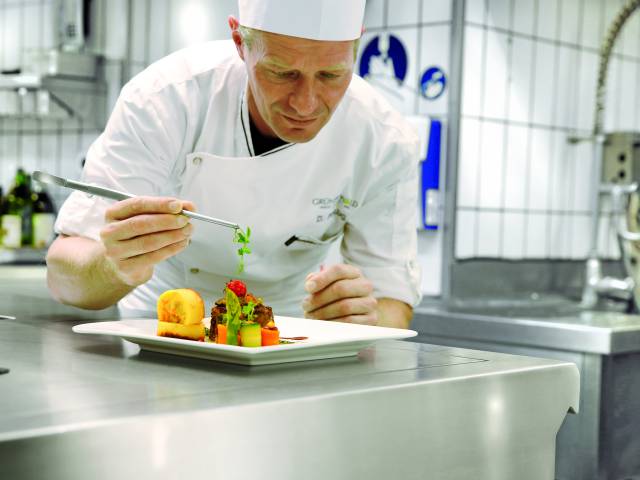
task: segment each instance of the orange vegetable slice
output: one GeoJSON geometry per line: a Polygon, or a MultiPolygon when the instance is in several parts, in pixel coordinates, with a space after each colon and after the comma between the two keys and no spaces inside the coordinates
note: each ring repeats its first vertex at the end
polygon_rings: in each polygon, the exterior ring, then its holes
{"type": "Polygon", "coordinates": [[[279,330],[275,326],[270,328],[262,328],[261,330],[262,346],[270,346],[279,344],[279,330]]]}
{"type": "Polygon", "coordinates": [[[226,344],[227,340],[227,329],[226,325],[222,324],[217,324],[216,327],[217,330],[217,334],[216,343],[221,344],[226,344]]]}

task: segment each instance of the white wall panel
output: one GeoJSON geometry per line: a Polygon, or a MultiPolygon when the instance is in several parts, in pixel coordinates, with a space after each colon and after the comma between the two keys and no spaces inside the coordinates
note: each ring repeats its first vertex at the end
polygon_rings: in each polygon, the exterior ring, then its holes
{"type": "Polygon", "coordinates": [[[477,213],[473,211],[459,210],[456,216],[456,249],[457,257],[462,259],[467,258],[471,258],[477,255],[476,227],[477,217],[477,213]]]}
{"type": "Polygon", "coordinates": [[[532,88],[532,76],[534,57],[534,46],[531,40],[516,37],[512,39],[512,50],[511,71],[507,73],[510,77],[509,92],[509,103],[508,118],[515,122],[527,122],[529,119],[532,102],[531,92],[532,88]]]}
{"type": "Polygon", "coordinates": [[[569,248],[570,249],[569,258],[576,259],[582,259],[586,258],[589,251],[591,239],[591,218],[587,215],[573,215],[571,218],[572,229],[569,233],[570,237],[569,248]]]}
{"type": "Polygon", "coordinates": [[[149,16],[150,20],[149,27],[149,44],[148,48],[149,54],[149,62],[153,62],[158,60],[167,54],[167,42],[163,39],[168,35],[167,26],[170,22],[169,15],[169,0],[153,0],[150,4],[150,9],[149,16]]]}
{"type": "Polygon", "coordinates": [[[552,144],[552,134],[550,130],[546,129],[539,129],[535,128],[530,132],[531,138],[531,151],[529,160],[528,175],[525,175],[525,186],[528,196],[526,204],[528,209],[533,210],[548,210],[550,202],[551,170],[551,163],[553,159],[552,144]]]}
{"type": "Polygon", "coordinates": [[[485,122],[480,140],[481,147],[479,173],[476,178],[478,185],[478,192],[477,205],[481,208],[500,208],[502,199],[504,186],[502,182],[503,177],[504,159],[504,137],[506,133],[504,124],[499,123],[489,122],[485,122]]]}
{"type": "Polygon", "coordinates": [[[502,220],[503,224],[501,228],[501,241],[502,249],[501,254],[502,258],[514,260],[519,260],[524,258],[524,250],[525,228],[526,214],[518,213],[505,212],[502,220]]]}
{"type": "Polygon", "coordinates": [[[451,73],[450,66],[450,25],[426,26],[421,29],[419,46],[420,56],[418,63],[419,68],[417,73],[419,81],[427,68],[435,66],[439,67],[444,70],[447,77],[447,86],[443,94],[435,99],[428,99],[421,95],[419,96],[418,107],[418,114],[423,115],[428,115],[445,117],[448,113],[449,107],[449,93],[452,87],[450,77],[451,73]]]}
{"type": "Polygon", "coordinates": [[[366,7],[364,21],[365,26],[370,29],[374,29],[383,28],[386,15],[386,8],[387,0],[368,0],[366,3],[366,7]]]}
{"type": "Polygon", "coordinates": [[[549,219],[547,214],[535,213],[529,213],[526,217],[526,238],[525,257],[540,259],[549,257],[549,233],[548,225],[549,219]]]}
{"type": "Polygon", "coordinates": [[[532,119],[533,123],[540,125],[551,125],[553,120],[552,115],[554,104],[553,100],[557,86],[556,77],[556,62],[557,49],[551,45],[543,42],[538,42],[535,48],[535,63],[533,79],[534,87],[530,90],[533,97],[532,101],[533,111],[532,119]]]}
{"type": "Polygon", "coordinates": [[[575,93],[578,82],[578,76],[579,72],[578,65],[580,52],[576,48],[566,47],[558,47],[558,67],[557,78],[555,86],[556,97],[554,119],[555,117],[555,125],[560,128],[575,128],[575,113],[579,99],[575,93]]]}
{"type": "Polygon", "coordinates": [[[557,2],[557,14],[560,18],[560,31],[559,40],[563,42],[575,44],[579,42],[578,36],[581,25],[579,25],[582,11],[582,7],[581,0],[563,0],[557,2]]]}
{"type": "Polygon", "coordinates": [[[538,4],[538,9],[542,14],[536,23],[536,36],[552,41],[557,40],[560,32],[558,27],[559,21],[559,11],[564,0],[537,0],[538,4]]]}
{"type": "Polygon", "coordinates": [[[511,0],[488,0],[487,24],[492,27],[495,27],[499,29],[509,29],[511,25],[511,16],[512,4],[511,0]]]}
{"type": "Polygon", "coordinates": [[[450,22],[452,14],[452,1],[434,0],[422,0],[422,22],[428,23],[429,22],[450,22]]]}
{"type": "Polygon", "coordinates": [[[509,50],[508,46],[507,35],[490,31],[486,35],[486,50],[485,61],[481,68],[481,75],[484,75],[483,83],[484,89],[482,96],[483,101],[481,105],[483,116],[494,118],[505,118],[506,108],[508,72],[509,50]]]}
{"type": "Polygon", "coordinates": [[[147,56],[147,46],[149,42],[149,37],[148,32],[149,26],[147,21],[148,15],[149,0],[131,0],[131,37],[128,46],[128,57],[130,62],[144,64],[147,56]]]}
{"type": "Polygon", "coordinates": [[[465,30],[463,61],[463,71],[462,104],[461,106],[463,115],[468,116],[475,116],[480,115],[483,86],[482,74],[484,61],[483,47],[484,37],[482,28],[468,27],[465,30]]]}
{"type": "Polygon", "coordinates": [[[575,163],[572,174],[566,182],[574,193],[569,209],[573,211],[590,211],[592,194],[591,183],[593,172],[594,161],[593,156],[593,148],[589,142],[583,142],[572,146],[570,151],[572,155],[568,158],[575,163]]]}
{"type": "MultiPolygon", "coordinates": [[[[514,0],[514,13],[513,30],[518,33],[526,35],[533,35],[535,32],[535,26],[537,14],[536,8],[537,2],[529,0],[514,0]]],[[[475,0],[468,0],[472,2],[475,0]]]]}
{"type": "Polygon", "coordinates": [[[400,1],[392,1],[388,3],[387,22],[387,27],[392,28],[404,25],[416,25],[418,19],[417,14],[420,0],[402,0],[400,1]]]}
{"type": "Polygon", "coordinates": [[[499,256],[501,215],[499,213],[491,211],[479,211],[476,216],[477,222],[478,237],[476,242],[477,248],[474,253],[474,256],[485,258],[490,257],[495,257],[499,256]]]}
{"type": "Polygon", "coordinates": [[[604,33],[605,24],[604,23],[604,5],[607,1],[599,0],[582,0],[584,7],[582,11],[582,24],[580,27],[581,37],[578,42],[585,47],[589,47],[598,51],[600,47],[604,33]]]}
{"type": "Polygon", "coordinates": [[[21,25],[22,21],[21,8],[18,8],[17,4],[13,4],[8,8],[4,9],[0,21],[0,34],[3,38],[2,50],[0,52],[0,62],[3,69],[16,69],[21,66],[23,43],[23,37],[21,25]]]}
{"type": "Polygon", "coordinates": [[[105,22],[106,35],[105,40],[104,53],[107,58],[121,60],[126,58],[128,51],[128,4],[127,0],[107,0],[105,12],[106,17],[102,20],[105,22]]]}
{"type": "Polygon", "coordinates": [[[504,186],[505,190],[505,203],[502,207],[507,207],[513,209],[524,209],[526,200],[524,185],[527,172],[527,168],[529,141],[529,128],[517,125],[510,125],[507,129],[508,140],[507,145],[507,160],[504,168],[506,173],[504,186]]]}
{"type": "Polygon", "coordinates": [[[480,121],[468,118],[461,121],[460,138],[457,198],[457,202],[460,207],[472,207],[476,205],[478,197],[477,192],[478,184],[477,179],[480,162],[481,142],[480,121]]]}

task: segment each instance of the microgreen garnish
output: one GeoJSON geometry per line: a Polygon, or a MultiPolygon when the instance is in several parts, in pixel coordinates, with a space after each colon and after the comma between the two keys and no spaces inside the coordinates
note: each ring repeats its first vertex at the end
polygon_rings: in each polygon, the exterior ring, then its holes
{"type": "Polygon", "coordinates": [[[251,322],[255,318],[254,309],[256,305],[253,301],[249,301],[246,305],[242,306],[242,312],[244,315],[247,321],[251,322]]]}
{"type": "Polygon", "coordinates": [[[235,243],[241,246],[237,249],[237,253],[239,257],[238,273],[242,273],[244,270],[244,254],[250,254],[252,250],[248,247],[250,240],[250,236],[251,232],[250,227],[247,227],[246,233],[239,228],[236,229],[234,235],[234,243],[235,243]]]}

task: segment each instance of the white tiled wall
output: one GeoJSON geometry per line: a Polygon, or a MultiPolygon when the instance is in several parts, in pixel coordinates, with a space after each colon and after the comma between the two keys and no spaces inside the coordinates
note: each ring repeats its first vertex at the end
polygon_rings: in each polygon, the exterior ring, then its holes
{"type": "MultiPolygon", "coordinates": [[[[448,76],[450,72],[450,44],[452,9],[453,0],[367,0],[365,19],[365,31],[360,46],[361,52],[374,37],[392,35],[400,40],[408,53],[408,71],[404,81],[401,85],[392,78],[372,78],[368,79],[398,110],[408,116],[435,117],[447,121],[450,84],[439,98],[431,100],[422,95],[420,85],[422,74],[432,66],[440,67],[448,76]]],[[[424,272],[422,289],[425,294],[435,295],[439,293],[442,265],[442,240],[441,231],[419,231],[419,259],[424,272]]]]}
{"type": "MultiPolygon", "coordinates": [[[[123,82],[152,62],[177,49],[197,41],[228,38],[227,15],[237,15],[237,0],[93,0],[91,36],[87,43],[89,49],[105,56],[105,73],[112,100],[116,96],[123,82]]],[[[78,178],[82,159],[90,145],[101,132],[85,127],[81,121],[74,119],[62,121],[0,118],[0,185],[9,188],[15,174],[16,167],[21,166],[30,171],[38,168],[72,178],[78,178]]],[[[7,70],[23,66],[24,51],[33,48],[51,48],[56,46],[56,0],[0,0],[0,69],[7,70]]],[[[51,188],[55,203],[59,206],[69,192],[64,190],[51,188]]]]}
{"type": "MultiPolygon", "coordinates": [[[[590,231],[590,182],[593,161],[590,144],[569,145],[566,138],[573,134],[588,135],[593,127],[598,48],[605,30],[622,5],[622,0],[466,0],[466,17],[459,169],[456,258],[585,258],[589,247],[590,231]]],[[[640,14],[630,19],[614,52],[606,101],[605,130],[640,130],[640,96],[637,86],[640,79],[640,14]]],[[[601,221],[599,249],[602,256],[618,257],[617,247],[609,226],[611,219],[606,214],[601,221]]],[[[606,201],[601,210],[608,212],[606,201]]]]}

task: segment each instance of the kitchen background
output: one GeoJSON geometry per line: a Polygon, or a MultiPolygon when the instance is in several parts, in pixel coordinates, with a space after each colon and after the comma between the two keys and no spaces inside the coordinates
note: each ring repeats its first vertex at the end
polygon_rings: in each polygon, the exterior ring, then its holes
{"type": "MultiPolygon", "coordinates": [[[[441,216],[438,230],[420,230],[420,257],[424,270],[423,290],[428,294],[440,294],[443,265],[477,259],[504,261],[585,259],[589,247],[591,152],[589,143],[570,144],[567,140],[572,135],[588,135],[592,130],[599,45],[606,29],[624,1],[617,0],[368,0],[358,68],[400,111],[417,120],[436,119],[442,121],[450,136],[444,135],[439,187],[448,186],[450,216],[441,216]],[[450,228],[442,229],[445,217],[451,220],[450,228]],[[445,178],[446,171],[455,173],[455,178],[445,178]]],[[[226,16],[237,11],[236,0],[90,0],[91,23],[86,49],[104,57],[103,66],[109,109],[123,83],[160,57],[192,43],[229,37],[226,16]]],[[[99,125],[73,117],[62,120],[16,117],[0,112],[0,185],[8,189],[19,165],[29,171],[40,169],[71,178],[78,178],[86,149],[100,133],[99,125]]],[[[7,71],[23,68],[32,50],[58,47],[57,0],[0,0],[0,70],[7,71]]],[[[613,53],[606,102],[605,131],[640,129],[640,15],[630,19],[613,53]]],[[[611,219],[607,202],[602,204],[599,252],[603,258],[617,258],[619,254],[609,226],[611,219]]],[[[68,192],[51,189],[57,207],[68,192]]],[[[0,91],[0,103],[9,101],[0,91]]]]}

